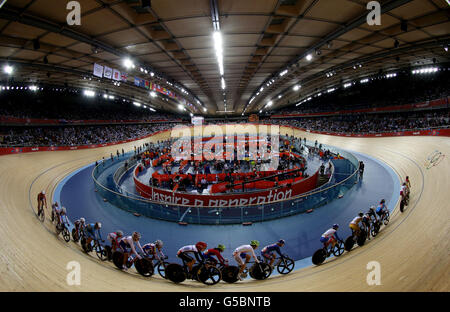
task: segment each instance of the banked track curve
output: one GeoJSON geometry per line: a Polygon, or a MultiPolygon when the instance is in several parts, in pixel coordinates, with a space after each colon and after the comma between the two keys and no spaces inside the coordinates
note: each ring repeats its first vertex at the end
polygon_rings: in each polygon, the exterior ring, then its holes
{"type": "MultiPolygon", "coordinates": [[[[47,219],[43,225],[36,217],[36,195],[42,188],[48,192],[49,205],[57,184],[66,176],[75,170],[123,148],[127,151],[149,139],[120,145],[87,150],[30,153],[0,156],[0,291],[270,291],[449,291],[450,271],[449,243],[450,231],[450,195],[448,190],[450,183],[450,162],[447,156],[436,166],[426,170],[425,162],[430,154],[437,150],[446,155],[450,155],[450,137],[351,138],[314,134],[282,127],[281,132],[339,147],[367,154],[382,161],[394,169],[402,180],[408,174],[412,182],[412,192],[409,206],[402,215],[396,205],[390,224],[374,239],[367,242],[365,246],[317,267],[313,266],[293,272],[286,276],[276,276],[264,281],[248,281],[232,284],[221,283],[212,287],[207,287],[195,282],[186,282],[179,285],[157,278],[145,279],[136,274],[125,273],[113,268],[110,264],[100,263],[96,258],[87,256],[73,243],[66,244],[60,237],[56,237],[47,219]],[[78,261],[81,266],[81,286],[70,286],[66,284],[67,264],[71,261],[78,261]],[[366,281],[368,272],[367,265],[370,261],[378,261],[381,266],[381,286],[369,286],[366,281]]],[[[163,135],[157,135],[152,140],[162,139],[163,135]]]]}

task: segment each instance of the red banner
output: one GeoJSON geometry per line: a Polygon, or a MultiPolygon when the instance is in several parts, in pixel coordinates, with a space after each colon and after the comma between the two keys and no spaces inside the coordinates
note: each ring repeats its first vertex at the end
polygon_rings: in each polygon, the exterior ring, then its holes
{"type": "Polygon", "coordinates": [[[0,116],[0,124],[4,124],[37,125],[58,125],[56,124],[64,125],[68,125],[75,124],[79,125],[84,124],[120,124],[133,123],[131,124],[142,123],[166,123],[170,122],[175,123],[179,123],[184,122],[180,119],[172,120],[163,119],[147,120],[75,120],[53,119],[39,119],[21,118],[4,116],[0,116]]]}
{"type": "Polygon", "coordinates": [[[197,207],[215,207],[219,208],[228,207],[267,204],[271,202],[285,200],[315,189],[317,185],[318,172],[306,179],[293,183],[292,185],[270,190],[245,193],[234,193],[219,195],[209,195],[180,193],[161,189],[149,186],[139,181],[136,177],[138,166],[134,172],[134,180],[136,189],[141,196],[155,201],[178,205],[187,205],[197,207]]]}

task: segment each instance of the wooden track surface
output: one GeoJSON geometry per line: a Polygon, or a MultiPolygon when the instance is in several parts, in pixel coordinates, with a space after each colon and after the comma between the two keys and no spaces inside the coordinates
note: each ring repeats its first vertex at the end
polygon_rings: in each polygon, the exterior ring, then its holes
{"type": "MultiPolygon", "coordinates": [[[[80,247],[72,242],[66,244],[61,237],[56,237],[48,219],[53,192],[57,184],[67,175],[78,168],[115,153],[116,149],[131,150],[138,142],[89,150],[45,152],[0,156],[0,291],[254,291],[449,291],[450,271],[450,223],[450,159],[450,138],[444,137],[347,138],[313,134],[295,131],[296,136],[343,148],[368,154],[390,165],[402,180],[408,174],[412,182],[410,205],[402,215],[396,206],[389,224],[377,237],[365,245],[317,267],[312,266],[292,273],[286,276],[276,276],[264,281],[247,281],[234,284],[222,283],[208,287],[192,281],[177,285],[157,277],[146,279],[136,274],[132,268],[129,273],[120,272],[109,263],[100,263],[95,255],[88,256],[82,252],[80,247]],[[81,264],[81,286],[68,286],[66,282],[67,262],[76,260],[81,264]],[[36,196],[41,189],[46,189],[49,204],[44,225],[36,218],[36,196]],[[378,261],[381,265],[381,286],[370,286],[366,283],[367,265],[371,261],[378,261]],[[429,154],[437,150],[446,155],[438,165],[427,170],[424,164],[429,154]]],[[[281,130],[291,135],[293,130],[281,130]]]]}

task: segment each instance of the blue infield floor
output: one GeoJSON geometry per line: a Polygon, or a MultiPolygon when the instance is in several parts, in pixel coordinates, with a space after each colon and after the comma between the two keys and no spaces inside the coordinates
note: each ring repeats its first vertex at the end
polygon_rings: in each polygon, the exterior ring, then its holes
{"type": "MultiPolygon", "coordinates": [[[[321,245],[318,238],[334,223],[340,224],[339,235],[344,239],[351,234],[348,224],[360,211],[365,211],[372,205],[376,205],[381,198],[385,198],[389,209],[392,210],[397,201],[400,188],[400,183],[398,177],[390,167],[375,159],[363,154],[352,152],[357,158],[365,163],[364,179],[356,184],[345,196],[315,210],[309,214],[303,214],[261,223],[255,223],[251,226],[233,225],[195,225],[181,226],[176,223],[135,216],[104,201],[94,190],[94,184],[91,174],[95,164],[82,168],[68,176],[59,184],[53,198],[67,208],[69,219],[73,221],[83,216],[90,224],[99,220],[102,224],[102,236],[105,240],[107,233],[121,229],[125,234],[137,231],[142,234],[141,244],[161,239],[164,241],[164,253],[169,256],[169,261],[181,263],[175,256],[178,249],[182,246],[200,241],[206,241],[209,247],[213,247],[220,243],[225,245],[224,257],[230,259],[230,263],[234,262],[231,254],[234,249],[243,244],[248,244],[251,240],[256,239],[260,241],[261,245],[257,252],[264,246],[282,238],[287,241],[282,251],[296,261],[296,269],[311,265],[310,257],[321,245]]],[[[115,167],[111,167],[111,172],[115,172],[115,167]]]]}

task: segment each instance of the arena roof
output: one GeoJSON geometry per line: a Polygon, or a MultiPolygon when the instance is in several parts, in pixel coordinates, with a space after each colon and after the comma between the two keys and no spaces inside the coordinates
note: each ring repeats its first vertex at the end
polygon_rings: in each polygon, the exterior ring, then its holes
{"type": "MultiPolygon", "coordinates": [[[[15,64],[14,80],[97,88],[121,95],[128,95],[145,102],[151,102],[154,107],[180,113],[178,101],[151,98],[145,89],[134,86],[133,76],[138,76],[155,82],[183,95],[196,108],[188,107],[188,111],[199,114],[207,107],[207,115],[222,115],[226,111],[235,114],[259,112],[272,99],[271,110],[292,103],[313,90],[382,71],[387,72],[406,67],[449,61],[448,53],[445,49],[450,39],[449,4],[443,0],[399,0],[381,1],[381,25],[370,26],[367,22],[367,1],[353,0],[152,0],[150,7],[144,7],[140,0],[79,0],[81,7],[81,25],[69,26],[66,21],[69,10],[65,7],[69,1],[41,0],[8,0],[0,10],[0,64],[8,63],[15,64]],[[107,79],[92,79],[93,64],[96,63],[123,70],[123,59],[128,56],[138,65],[133,71],[128,70],[129,82],[117,86],[107,79]],[[223,37],[223,59],[225,91],[222,86],[213,38],[214,27],[213,20],[217,21],[223,37]],[[302,87],[294,92],[292,87],[297,84],[302,87]],[[182,93],[175,85],[181,86],[187,93],[182,93]],[[144,76],[139,67],[149,71],[144,76]],[[313,59],[306,60],[309,53],[313,59]]],[[[7,78],[2,71],[0,78],[4,82],[7,78]]]]}

